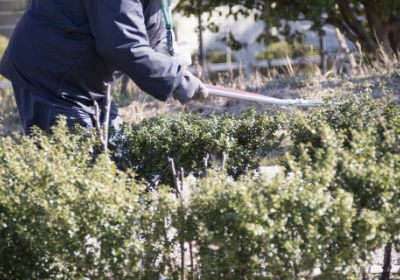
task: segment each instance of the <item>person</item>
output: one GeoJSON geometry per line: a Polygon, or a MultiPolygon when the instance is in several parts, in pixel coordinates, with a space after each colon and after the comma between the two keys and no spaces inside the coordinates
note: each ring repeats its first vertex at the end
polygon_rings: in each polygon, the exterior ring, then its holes
{"type": "MultiPolygon", "coordinates": [[[[208,91],[201,81],[185,69],[183,65],[164,53],[156,51],[157,47],[168,39],[166,34],[167,20],[163,14],[164,3],[157,0],[33,0],[14,30],[0,64],[0,73],[11,81],[24,132],[28,135],[33,125],[50,132],[59,115],[65,115],[69,128],[76,122],[87,128],[94,128],[95,101],[101,110],[100,118],[104,119],[107,86],[115,84],[122,74],[129,76],[139,88],[163,102],[172,95],[182,104],[207,97],[208,91]]],[[[123,123],[113,102],[110,109],[110,125],[116,127],[123,123]]]]}

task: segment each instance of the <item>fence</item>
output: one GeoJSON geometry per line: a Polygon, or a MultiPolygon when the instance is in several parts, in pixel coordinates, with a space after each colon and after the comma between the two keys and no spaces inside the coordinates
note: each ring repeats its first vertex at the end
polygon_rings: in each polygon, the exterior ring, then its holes
{"type": "Polygon", "coordinates": [[[9,38],[12,33],[13,29],[25,10],[27,6],[30,2],[30,0],[0,0],[0,34],[9,38]]]}
{"type": "MultiPolygon", "coordinates": [[[[287,65],[286,59],[260,60],[256,59],[256,54],[262,52],[267,46],[261,42],[257,42],[257,37],[263,32],[269,32],[265,27],[264,23],[254,21],[254,16],[245,17],[239,14],[237,20],[228,15],[228,9],[225,7],[220,7],[221,15],[208,17],[204,15],[200,19],[195,17],[185,18],[179,14],[174,16],[174,23],[178,40],[189,42],[190,50],[193,53],[197,53],[202,60],[200,63],[203,68],[209,71],[223,71],[233,69],[240,67],[246,68],[269,67],[277,67],[287,65]],[[226,63],[212,64],[207,63],[206,55],[213,51],[226,52],[226,63]],[[224,41],[228,37],[230,33],[240,42],[246,42],[246,47],[236,51],[230,49],[224,41]],[[213,21],[215,25],[219,27],[219,33],[215,33],[203,28],[213,21]],[[199,27],[202,22],[202,28],[199,27]]],[[[291,28],[304,34],[304,40],[307,45],[314,46],[321,51],[320,56],[307,58],[307,61],[311,61],[317,63],[326,62],[326,56],[335,56],[340,49],[334,27],[325,25],[324,30],[326,35],[321,37],[315,32],[309,30],[311,26],[311,22],[307,21],[289,22],[291,28]]],[[[291,61],[292,64],[300,63],[304,62],[304,59],[296,59],[291,61]]],[[[353,45],[349,40],[345,40],[349,47],[353,50],[353,45]]],[[[322,70],[327,67],[322,63],[322,70]]]]}

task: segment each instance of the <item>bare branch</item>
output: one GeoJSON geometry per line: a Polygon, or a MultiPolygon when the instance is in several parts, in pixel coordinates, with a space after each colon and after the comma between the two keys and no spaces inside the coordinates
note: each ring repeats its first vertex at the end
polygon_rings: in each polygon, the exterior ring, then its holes
{"type": "MultiPolygon", "coordinates": [[[[172,274],[173,274],[175,269],[174,266],[172,259],[169,253],[166,253],[162,255],[167,261],[167,265],[168,265],[170,269],[172,274]]],[[[167,229],[168,227],[167,218],[164,218],[164,241],[166,246],[168,246],[170,242],[168,238],[167,229]]]]}
{"type": "Polygon", "coordinates": [[[207,153],[205,157],[203,159],[203,167],[204,169],[203,178],[207,178],[208,173],[207,170],[208,164],[209,154],[207,153]]]}
{"type": "Polygon", "coordinates": [[[190,262],[191,266],[191,270],[190,279],[193,280],[194,280],[194,266],[193,251],[192,244],[190,241],[189,246],[190,262]]]}
{"type": "Polygon", "coordinates": [[[340,30],[341,33],[345,35],[345,37],[354,43],[359,42],[363,48],[367,49],[369,51],[374,51],[369,44],[365,41],[360,41],[358,37],[355,35],[353,33],[349,28],[348,26],[347,26],[341,21],[334,16],[329,15],[327,19],[324,21],[328,24],[332,25],[340,30]]]}
{"type": "Polygon", "coordinates": [[[340,32],[338,28],[335,28],[336,35],[341,48],[345,53],[346,56],[352,70],[356,68],[357,66],[356,62],[347,45],[343,35],[340,32]]]}
{"type": "Polygon", "coordinates": [[[185,280],[185,254],[184,243],[181,239],[180,245],[181,253],[181,280],[185,280]]]}
{"type": "Polygon", "coordinates": [[[346,34],[346,37],[351,41],[355,43],[355,42],[359,40],[359,38],[355,35],[354,34],[352,30],[340,20],[338,19],[334,13],[330,13],[325,21],[328,24],[332,25],[340,30],[342,34],[346,34]]]}
{"type": "Polygon", "coordinates": [[[184,177],[184,168],[181,167],[180,170],[180,184],[181,182],[180,187],[181,185],[180,189],[181,193],[183,191],[184,177]]]}
{"type": "Polygon", "coordinates": [[[383,271],[380,279],[383,280],[388,280],[390,279],[391,261],[391,255],[392,245],[393,244],[389,243],[385,246],[384,253],[384,260],[383,271]]]}
{"type": "MultiPolygon", "coordinates": [[[[378,44],[374,41],[373,37],[360,22],[356,15],[350,6],[350,4],[348,0],[341,0],[341,3],[340,8],[345,20],[346,16],[346,15],[350,17],[352,25],[352,28],[353,32],[357,34],[359,38],[363,38],[367,43],[369,45],[370,45],[374,52],[378,47],[378,44]]],[[[374,24],[375,28],[379,26],[374,24]]]]}
{"type": "Polygon", "coordinates": [[[227,156],[225,152],[222,152],[222,158],[221,169],[222,173],[224,171],[227,158],[227,156]]]}
{"type": "Polygon", "coordinates": [[[95,113],[94,117],[96,129],[100,136],[101,132],[100,117],[100,112],[99,107],[97,101],[94,101],[95,113]]]}
{"type": "MultiPolygon", "coordinates": [[[[106,105],[104,109],[104,114],[105,116],[104,121],[102,125],[99,123],[101,122],[100,117],[100,109],[98,104],[97,101],[94,101],[95,113],[94,117],[95,126],[100,138],[101,146],[102,144],[102,149],[105,155],[108,155],[108,133],[109,119],[111,103],[111,88],[110,84],[107,84],[106,105]]],[[[108,158],[107,163],[108,167],[110,163],[108,158]]]]}
{"type": "Polygon", "coordinates": [[[174,182],[175,190],[175,194],[178,199],[180,193],[178,180],[179,176],[177,175],[173,158],[168,158],[168,162],[169,162],[173,178],[174,182]]]}

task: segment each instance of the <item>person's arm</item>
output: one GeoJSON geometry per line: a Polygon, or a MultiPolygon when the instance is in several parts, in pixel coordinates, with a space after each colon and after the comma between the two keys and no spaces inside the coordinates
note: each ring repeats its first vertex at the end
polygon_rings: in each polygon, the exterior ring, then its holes
{"type": "Polygon", "coordinates": [[[142,3],[138,0],[84,0],[87,14],[92,33],[95,39],[98,53],[104,57],[108,62],[127,75],[144,91],[163,101],[181,84],[184,79],[183,67],[178,63],[166,56],[156,52],[150,47],[144,19],[142,3]]]}

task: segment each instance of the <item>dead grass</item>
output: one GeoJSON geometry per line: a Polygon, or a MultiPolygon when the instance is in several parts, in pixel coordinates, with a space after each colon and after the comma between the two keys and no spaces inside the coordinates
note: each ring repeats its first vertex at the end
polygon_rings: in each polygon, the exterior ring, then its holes
{"type": "MultiPolygon", "coordinates": [[[[359,68],[347,73],[341,68],[333,68],[326,75],[322,75],[317,66],[313,65],[314,72],[305,74],[299,71],[296,67],[292,66],[296,75],[286,72],[278,74],[278,71],[271,70],[265,76],[258,71],[249,77],[232,77],[228,73],[220,75],[220,79],[215,84],[259,93],[271,97],[285,99],[322,99],[326,97],[331,97],[336,100],[368,91],[373,97],[378,98],[389,95],[397,100],[399,96],[400,80],[400,69],[398,64],[388,60],[390,65],[380,63],[368,66],[361,63],[359,68]]],[[[127,123],[137,123],[146,118],[161,114],[169,116],[179,113],[199,114],[200,118],[212,115],[224,114],[239,115],[251,108],[255,108],[259,113],[268,110],[297,110],[296,108],[286,107],[285,108],[253,102],[233,100],[217,97],[210,97],[204,103],[192,102],[184,106],[180,105],[178,101],[171,99],[164,103],[156,100],[141,92],[130,82],[130,88],[135,94],[131,96],[130,105],[120,107],[120,114],[127,123]]]]}
{"type": "Polygon", "coordinates": [[[0,134],[7,135],[11,134],[14,132],[22,133],[22,128],[20,124],[20,120],[14,98],[13,93],[11,89],[0,89],[0,134]]]}
{"type": "MultiPolygon", "coordinates": [[[[335,59],[335,67],[331,67],[327,73],[323,76],[317,65],[310,63],[303,65],[288,65],[279,69],[255,69],[252,75],[245,77],[241,71],[233,72],[220,73],[214,84],[259,93],[267,96],[284,99],[322,99],[329,96],[336,100],[355,94],[363,92],[370,92],[374,97],[379,98],[385,95],[390,95],[397,100],[399,95],[400,81],[400,70],[398,60],[391,58],[381,52],[376,55],[380,58],[374,62],[366,59],[361,50],[356,56],[357,68],[350,71],[346,65],[345,61],[339,62],[335,59]]],[[[160,115],[173,116],[179,113],[192,114],[197,114],[201,117],[224,114],[239,115],[254,107],[258,113],[268,110],[298,110],[291,107],[280,107],[253,102],[233,100],[219,97],[210,97],[204,103],[192,102],[184,106],[171,98],[165,102],[161,102],[144,93],[129,80],[125,93],[121,95],[121,83],[114,88],[113,98],[119,108],[120,115],[126,123],[136,124],[146,118],[160,115]]],[[[4,132],[8,134],[13,131],[20,131],[19,120],[11,91],[2,89],[0,93],[0,115],[4,128],[4,132]]]]}

